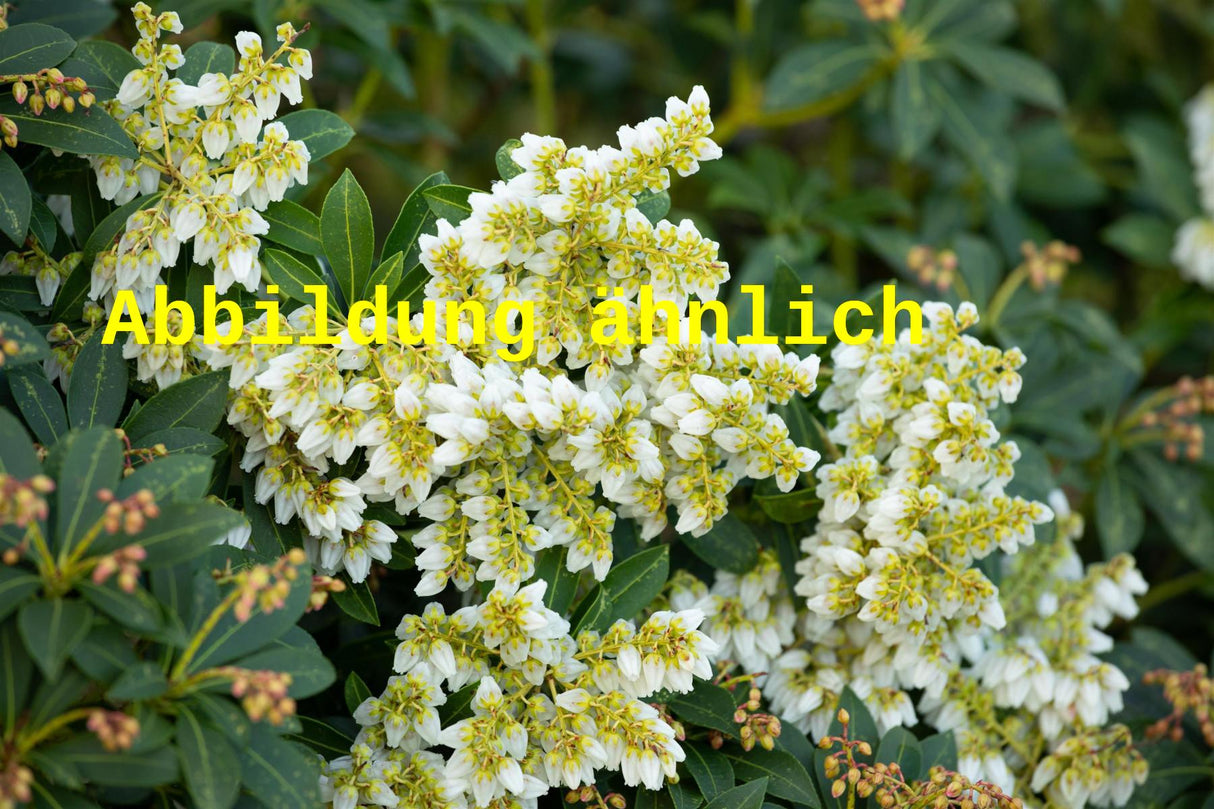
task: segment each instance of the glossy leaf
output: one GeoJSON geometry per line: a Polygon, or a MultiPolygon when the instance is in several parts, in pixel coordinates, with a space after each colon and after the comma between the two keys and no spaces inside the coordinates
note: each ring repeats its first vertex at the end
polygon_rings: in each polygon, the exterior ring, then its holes
{"type": "Polygon", "coordinates": [[[102,330],[98,330],[81,349],[73,366],[67,389],[67,412],[72,428],[87,428],[95,426],[111,427],[116,424],[124,403],[127,390],[128,370],[123,354],[123,344],[117,340],[109,344],[102,342],[104,335],[102,330]]]}
{"type": "Polygon", "coordinates": [[[351,303],[356,300],[356,295],[364,286],[369,275],[374,246],[374,234],[370,206],[366,196],[348,168],[326,195],[321,214],[321,232],[325,255],[347,302],[351,303]]]}
{"type": "Polygon", "coordinates": [[[82,601],[53,597],[25,603],[18,611],[17,625],[26,650],[45,676],[50,679],[58,677],[62,667],[73,647],[86,637],[93,621],[93,610],[82,601]]]}
{"type": "Polygon", "coordinates": [[[16,244],[23,244],[29,224],[32,207],[32,198],[28,183],[20,169],[7,152],[0,152],[0,231],[16,244]]]}

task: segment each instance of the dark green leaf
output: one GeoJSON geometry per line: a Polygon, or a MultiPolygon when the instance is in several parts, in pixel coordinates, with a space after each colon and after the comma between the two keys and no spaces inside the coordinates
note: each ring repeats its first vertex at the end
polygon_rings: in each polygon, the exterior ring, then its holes
{"type": "Polygon", "coordinates": [[[731,693],[718,685],[700,681],[696,683],[691,693],[674,696],[667,705],[673,714],[694,725],[719,731],[729,736],[737,736],[738,726],[734,719],[736,703],[731,693]]]}
{"type": "Polygon", "coordinates": [[[508,180],[524,172],[523,167],[517,164],[511,157],[512,152],[523,144],[520,140],[513,138],[504,142],[495,154],[495,161],[498,172],[502,180],[508,180]]]}
{"type": "MultiPolygon", "coordinates": [[[[113,42],[102,40],[91,40],[80,43],[72,55],[61,67],[65,75],[77,76],[85,80],[98,99],[106,100],[115,97],[127,73],[142,67],[129,50],[113,42]]],[[[80,221],[74,217],[73,222],[79,227],[80,221]]],[[[81,230],[82,235],[87,236],[87,231],[81,230]]],[[[89,182],[95,184],[90,176],[89,182]]]]}
{"type": "Polygon", "coordinates": [[[881,740],[877,748],[876,761],[883,763],[897,763],[905,775],[906,781],[915,780],[926,776],[926,771],[923,767],[923,755],[917,738],[905,728],[897,726],[890,729],[881,740]]]}
{"type": "Polygon", "coordinates": [[[695,555],[717,568],[739,574],[744,573],[752,569],[758,560],[759,543],[751,529],[739,519],[727,513],[723,518],[716,522],[708,532],[701,536],[681,535],[680,539],[695,555]]]}
{"type": "Polygon", "coordinates": [[[27,708],[26,696],[34,673],[33,663],[22,644],[16,627],[13,622],[0,623],[0,729],[8,736],[15,726],[18,718],[27,708]]]}
{"type": "Polygon", "coordinates": [[[55,215],[41,198],[33,197],[32,202],[31,214],[29,224],[30,235],[36,239],[40,247],[47,253],[52,253],[58,240],[59,223],[55,215]]]}
{"type": "Polygon", "coordinates": [[[149,519],[141,532],[133,537],[116,536],[116,542],[123,544],[133,542],[143,547],[148,554],[142,566],[148,570],[189,560],[202,554],[212,545],[243,522],[242,514],[224,506],[208,502],[191,502],[187,503],[169,503],[161,507],[159,516],[149,519]]]}
{"type": "Polygon", "coordinates": [[[384,243],[383,254],[388,256],[400,251],[405,254],[405,266],[412,268],[417,264],[420,253],[417,246],[418,235],[429,232],[437,218],[431,210],[424,194],[426,190],[449,183],[449,179],[445,173],[439,172],[426,178],[410,193],[384,243]]]}
{"type": "Polygon", "coordinates": [[[317,285],[326,286],[318,270],[305,264],[286,252],[270,249],[263,252],[262,256],[263,264],[273,283],[277,285],[279,294],[293,300],[310,303],[315,300],[314,296],[305,290],[305,286],[317,285]]]}
{"type": "Polygon", "coordinates": [[[207,724],[218,729],[235,745],[240,748],[247,744],[251,736],[251,721],[240,705],[226,696],[203,693],[195,693],[189,697],[190,708],[207,724]]]}
{"type": "Polygon", "coordinates": [[[320,255],[323,250],[320,238],[320,220],[315,214],[297,203],[287,200],[270,203],[262,214],[269,225],[269,232],[264,236],[267,240],[310,255],[320,255]]]}
{"type": "Polygon", "coordinates": [[[1168,463],[1149,450],[1134,450],[1131,454],[1136,469],[1130,476],[1130,481],[1142,496],[1144,502],[1150,508],[1178,549],[1193,562],[1207,570],[1214,570],[1214,518],[1204,501],[1204,494],[1200,478],[1184,469],[1168,463]]]}
{"type": "Polygon", "coordinates": [[[986,183],[994,197],[999,200],[1006,200],[1010,197],[1017,175],[1017,160],[1015,151],[1005,134],[995,129],[982,110],[957,97],[945,87],[937,84],[930,87],[933,102],[942,110],[944,126],[943,130],[948,140],[967,157],[986,183]]]}
{"type": "Polygon", "coordinates": [[[124,671],[112,684],[107,692],[107,698],[119,702],[151,699],[159,696],[168,690],[168,681],[160,666],[151,661],[143,661],[124,671]]]}
{"type": "Polygon", "coordinates": [[[337,757],[348,755],[355,740],[328,724],[307,716],[299,716],[303,730],[299,735],[291,736],[292,740],[306,745],[319,754],[330,760],[337,757]]]}
{"type": "Polygon", "coordinates": [[[226,411],[229,373],[225,370],[191,376],[161,390],[145,402],[138,412],[126,419],[123,424],[124,429],[133,441],[140,440],[153,433],[176,428],[192,428],[210,433],[219,425],[226,411]]]}
{"type": "Polygon", "coordinates": [[[834,712],[834,716],[828,735],[833,736],[842,736],[842,726],[837,715],[840,709],[846,710],[849,715],[849,728],[848,737],[852,739],[877,740],[879,735],[875,721],[868,709],[862,701],[848,685],[841,694],[834,712]]]}
{"type": "Polygon", "coordinates": [[[900,65],[894,76],[890,100],[890,114],[899,157],[903,160],[911,160],[931,141],[939,129],[941,118],[939,108],[931,101],[929,87],[931,80],[926,74],[920,61],[907,60],[900,65]]]}
{"type": "Polygon", "coordinates": [[[23,246],[29,225],[32,207],[32,196],[27,182],[21,170],[7,153],[0,151],[0,231],[15,244],[23,246]]]}
{"type": "Polygon", "coordinates": [[[1007,47],[956,40],[948,43],[947,50],[958,62],[977,78],[992,88],[1028,102],[1059,112],[1064,106],[1062,88],[1053,73],[1039,61],[1019,51],[1007,47]]]}
{"type": "Polygon", "coordinates": [[[177,751],[182,773],[194,805],[201,809],[227,809],[234,804],[240,787],[240,781],[236,776],[241,770],[240,758],[225,737],[219,731],[206,726],[189,709],[180,709],[176,726],[177,751]]]}
{"type": "Polygon", "coordinates": [[[121,125],[97,105],[85,110],[78,108],[70,114],[61,107],[54,110],[46,109],[36,117],[27,107],[19,105],[10,97],[2,97],[0,101],[0,113],[18,125],[20,142],[40,145],[74,154],[97,155],[111,155],[137,160],[138,152],[121,125]]]}
{"type": "Polygon", "coordinates": [[[314,755],[304,748],[280,738],[262,723],[254,724],[251,744],[242,753],[242,777],[245,787],[260,801],[268,807],[306,807],[319,802],[319,763],[314,755]]]}
{"type": "Polygon", "coordinates": [[[762,778],[755,781],[735,787],[719,794],[705,805],[704,809],[759,809],[762,805],[767,788],[767,779],[762,778]]]}
{"type": "Polygon", "coordinates": [[[41,582],[38,576],[31,574],[20,568],[7,566],[0,566],[0,620],[4,619],[20,605],[31,595],[39,589],[41,582]]]}
{"type": "Polygon", "coordinates": [[[114,586],[112,582],[100,586],[88,580],[77,583],[77,588],[85,600],[116,622],[145,635],[152,634],[159,630],[164,621],[157,601],[145,590],[139,587],[128,593],[114,586]]]}
{"type": "Polygon", "coordinates": [[[366,684],[356,672],[351,671],[346,678],[343,689],[344,700],[348,710],[351,714],[367,699],[371,697],[372,693],[366,684]]]}
{"type": "Polygon", "coordinates": [[[348,168],[326,195],[321,214],[321,233],[325,254],[347,302],[351,303],[356,300],[355,295],[363,288],[370,273],[374,244],[374,234],[370,206],[366,196],[348,168]]]}
{"type": "Polygon", "coordinates": [[[0,74],[28,74],[59,65],[76,47],[75,41],[59,28],[39,23],[26,23],[12,26],[0,32],[0,74]]]}
{"type": "Polygon", "coordinates": [[[590,607],[575,624],[574,634],[587,629],[604,630],[616,620],[623,618],[631,619],[652,602],[665,584],[669,573],[669,546],[661,546],[638,553],[613,568],[599,586],[587,596],[588,601],[594,597],[590,607]]]}
{"type": "Polygon", "coordinates": [[[366,582],[354,583],[349,581],[347,577],[343,577],[346,589],[332,594],[332,597],[340,609],[349,616],[361,622],[376,626],[380,625],[374,598],[366,582]]]}
{"type": "Polygon", "coordinates": [[[287,693],[293,698],[302,699],[320,693],[335,681],[336,674],[332,665],[325,657],[309,634],[298,627],[293,627],[286,636],[271,643],[268,648],[238,660],[234,665],[251,670],[270,670],[291,675],[292,681],[287,693]]]}
{"type": "Polygon", "coordinates": [[[426,201],[435,217],[445,219],[454,224],[466,218],[471,212],[471,206],[468,202],[468,197],[473,193],[477,193],[475,189],[457,185],[436,185],[422,191],[426,201]]]}
{"type": "Polygon", "coordinates": [[[75,767],[84,779],[96,785],[119,787],[156,787],[176,781],[180,775],[173,747],[167,746],[145,752],[110,752],[103,747],[99,739],[90,734],[80,734],[60,743],[43,748],[46,754],[61,763],[75,767]]]}
{"type": "Polygon", "coordinates": [[[926,772],[935,766],[941,766],[954,771],[958,765],[958,756],[955,737],[951,731],[927,737],[920,742],[922,771],[926,772]]]}
{"type": "Polygon", "coordinates": [[[308,149],[311,162],[315,162],[333,153],[345,146],[353,136],[354,130],[339,116],[327,110],[315,109],[305,109],[292,112],[282,116],[278,120],[286,127],[291,139],[303,141],[308,149]]]}
{"type": "Polygon", "coordinates": [[[820,510],[822,503],[811,489],[801,489],[793,492],[756,496],[755,500],[763,511],[773,520],[780,523],[793,524],[812,519],[820,510]]]}
{"type": "Polygon", "coordinates": [[[203,74],[214,73],[229,75],[236,70],[236,55],[232,47],[225,44],[204,41],[193,44],[184,53],[184,64],[175,72],[175,77],[189,85],[197,85],[203,74]]]}
{"type": "Polygon", "coordinates": [[[206,494],[214,464],[213,459],[205,455],[191,454],[179,454],[169,457],[161,458],[141,466],[123,480],[117,492],[120,499],[143,489],[151,491],[159,505],[171,502],[198,499],[206,494]]]}
{"type": "Polygon", "coordinates": [[[96,494],[101,489],[116,490],[121,472],[123,453],[122,443],[113,430],[102,428],[94,428],[85,432],[76,434],[67,448],[63,468],[58,476],[55,542],[56,547],[66,550],[74,548],[93,528],[104,512],[106,505],[96,494]]]}
{"type": "Polygon", "coordinates": [[[1096,524],[1106,560],[1119,553],[1132,553],[1143,537],[1145,518],[1142,504],[1130,483],[1130,475],[1119,467],[1115,466],[1107,469],[1097,485],[1095,500],[1095,510],[1096,524]]]}
{"type": "Polygon", "coordinates": [[[763,778],[767,779],[767,794],[773,797],[786,799],[801,805],[816,808],[819,804],[811,776],[804,766],[791,754],[782,750],[767,750],[757,747],[749,751],[734,748],[725,752],[732,764],[736,777],[743,782],[752,782],[763,778]]]}
{"type": "Polygon", "coordinates": [[[722,753],[703,743],[694,742],[683,745],[686,753],[685,765],[703,796],[711,802],[713,798],[731,789],[735,782],[735,775],[729,759],[722,753]]]}
{"type": "Polygon", "coordinates": [[[545,580],[548,584],[544,597],[544,604],[550,609],[562,615],[567,613],[575,598],[579,576],[568,571],[566,564],[567,549],[563,547],[550,547],[542,550],[536,555],[535,568],[535,578],[545,580]]]}
{"type": "Polygon", "coordinates": [[[359,296],[364,300],[374,300],[375,292],[378,287],[383,287],[385,299],[390,314],[395,315],[395,305],[397,301],[392,295],[401,284],[404,262],[402,253],[397,252],[384,259],[376,269],[372,272],[359,296]]]}
{"type": "Polygon", "coordinates": [[[777,112],[808,105],[849,90],[858,84],[876,63],[882,51],[874,44],[834,41],[802,45],[781,56],[768,78],[764,106],[768,111],[777,112]]]}
{"type": "Polygon", "coordinates": [[[49,355],[49,346],[43,336],[27,321],[18,315],[0,311],[0,332],[6,340],[13,340],[17,345],[17,353],[5,356],[4,369],[9,370],[41,360],[49,355]]]}
{"type": "Polygon", "coordinates": [[[71,372],[67,393],[67,411],[72,428],[86,428],[96,426],[115,426],[125,400],[128,374],[126,363],[123,357],[123,346],[118,341],[108,344],[102,342],[103,332],[99,329],[80,351],[71,372]]]}
{"type": "Polygon", "coordinates": [[[0,407],[0,473],[7,474],[21,480],[26,480],[39,473],[40,469],[37,455],[27,432],[18,419],[5,408],[0,407]]]}
{"type": "Polygon", "coordinates": [[[169,454],[195,454],[213,457],[226,448],[226,444],[218,437],[194,428],[173,428],[165,430],[159,430],[149,434],[132,443],[136,447],[148,449],[162,444],[169,454]]]}
{"type": "Polygon", "coordinates": [[[669,213],[671,205],[671,199],[668,191],[664,190],[659,192],[646,191],[637,196],[636,201],[637,208],[651,223],[656,224],[669,213]]]}
{"type": "Polygon", "coordinates": [[[18,627],[26,649],[47,678],[53,679],[58,677],[64,663],[73,647],[87,636],[93,620],[93,610],[82,601],[71,601],[60,598],[49,598],[25,603],[18,611],[18,627]]]}
{"type": "Polygon", "coordinates": [[[11,370],[7,374],[10,389],[23,417],[39,442],[49,447],[68,431],[67,417],[61,397],[37,366],[28,366],[11,370]]]}

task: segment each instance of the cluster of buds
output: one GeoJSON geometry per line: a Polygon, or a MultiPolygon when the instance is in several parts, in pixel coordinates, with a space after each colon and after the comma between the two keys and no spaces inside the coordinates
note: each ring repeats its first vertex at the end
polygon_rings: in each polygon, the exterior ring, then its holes
{"type": "Polygon", "coordinates": [[[103,517],[103,529],[111,535],[121,532],[131,537],[142,531],[148,519],[153,519],[159,516],[160,510],[156,503],[154,494],[149,489],[142,489],[118,501],[113,492],[108,489],[100,489],[96,495],[98,500],[107,504],[103,517]]]}
{"type": "MultiPolygon", "coordinates": [[[[69,376],[81,349],[91,334],[91,329],[79,335],[75,334],[70,327],[62,323],[56,323],[47,331],[46,338],[50,348],[50,356],[44,360],[43,367],[46,377],[51,382],[59,381],[65,391],[69,376]]],[[[97,304],[91,302],[85,306],[85,320],[95,325],[101,321],[104,314],[97,304]],[[96,318],[90,322],[90,314],[96,318]]]]}
{"type": "Polygon", "coordinates": [[[863,799],[872,798],[873,804],[884,809],[908,809],[914,807],[937,809],[1022,809],[1023,802],[1004,793],[998,786],[985,781],[975,781],[942,766],[933,766],[925,780],[908,780],[897,762],[868,762],[859,757],[872,758],[872,748],[868,741],[849,739],[849,712],[840,708],[836,716],[842,727],[840,735],[822,737],[818,746],[824,750],[841,748],[824,758],[823,766],[826,777],[832,780],[831,795],[838,800],[851,789],[854,796],[863,799]]]}
{"type": "Polygon", "coordinates": [[[1172,713],[1151,725],[1147,731],[1147,737],[1158,739],[1166,736],[1179,743],[1185,734],[1182,723],[1186,714],[1191,712],[1198,723],[1207,746],[1214,747],[1214,720],[1211,715],[1214,711],[1214,682],[1204,664],[1198,664],[1192,671],[1178,671],[1163,669],[1150,671],[1143,678],[1144,683],[1151,685],[1161,685],[1166,698],[1173,708],[1172,713]]]}
{"type": "Polygon", "coordinates": [[[864,15],[872,22],[892,21],[898,19],[905,5],[905,0],[856,0],[864,15]]]}
{"type": "Polygon", "coordinates": [[[1149,401],[1154,406],[1141,414],[1138,423],[1143,429],[1159,432],[1165,443],[1164,454],[1167,460],[1174,462],[1183,457],[1191,462],[1195,462],[1202,457],[1204,450],[1204,429],[1194,420],[1197,416],[1214,412],[1214,375],[1195,380],[1187,376],[1182,378],[1173,386],[1161,391],[1149,401]]]}
{"type": "Polygon", "coordinates": [[[1041,291],[1048,285],[1056,285],[1062,283],[1071,265],[1081,262],[1081,252],[1075,247],[1054,239],[1041,249],[1031,242],[1026,241],[1021,244],[1021,251],[1024,261],[1022,265],[1027,275],[1030,284],[1036,291],[1041,291]]]}
{"type": "Polygon", "coordinates": [[[221,573],[216,577],[222,582],[235,584],[233,612],[238,621],[242,623],[248,621],[256,607],[263,613],[269,613],[284,606],[292,584],[299,576],[299,567],[307,562],[306,552],[299,548],[294,548],[271,565],[257,565],[234,573],[229,571],[221,573]]]}
{"type": "MultiPolygon", "coordinates": [[[[24,74],[0,75],[0,85],[9,85],[14,99],[18,105],[28,104],[29,111],[39,117],[45,109],[57,109],[61,107],[66,112],[71,113],[79,106],[86,109],[92,106],[96,99],[83,78],[65,76],[58,68],[47,68],[34,73],[24,74]]],[[[5,116],[0,116],[0,131],[4,144],[14,149],[18,142],[19,130],[15,122],[5,116]]]]}
{"type": "Polygon", "coordinates": [[[600,809],[607,807],[611,809],[626,809],[627,801],[624,796],[616,792],[601,794],[595,785],[587,785],[578,789],[569,791],[565,796],[565,802],[569,804],[575,804],[579,803],[600,809]]]}
{"type": "Polygon", "coordinates": [[[12,809],[17,806],[24,805],[32,800],[32,786],[34,779],[32,772],[14,757],[7,760],[0,769],[0,809],[12,809]]]}
{"type": "Polygon", "coordinates": [[[346,588],[344,582],[331,576],[316,574],[312,578],[312,588],[306,612],[313,612],[322,609],[328,601],[329,594],[343,592],[346,588]]]}
{"type": "Polygon", "coordinates": [[[271,724],[276,726],[295,713],[295,700],[287,695],[293,680],[291,674],[269,670],[250,670],[237,667],[225,667],[215,670],[217,675],[232,679],[231,694],[239,699],[246,714],[254,721],[265,719],[271,724]]]}
{"type": "Polygon", "coordinates": [[[117,583],[120,589],[127,593],[133,593],[138,585],[140,573],[139,565],[146,557],[146,551],[141,545],[130,545],[100,558],[92,573],[92,581],[96,584],[100,585],[107,581],[113,575],[117,574],[117,583]]]}
{"type": "Polygon", "coordinates": [[[122,712],[97,709],[90,713],[87,722],[87,728],[94,733],[107,751],[114,752],[130,749],[140,731],[140,725],[137,719],[122,712]]]}
{"type": "Polygon", "coordinates": [[[19,528],[24,528],[33,522],[46,519],[48,512],[48,507],[44,495],[53,491],[55,487],[54,481],[44,475],[37,475],[27,480],[20,480],[8,474],[0,474],[0,525],[15,525],[19,528]]]}
{"type": "MultiPolygon", "coordinates": [[[[926,245],[915,245],[908,253],[906,261],[909,270],[915,274],[920,284],[933,285],[940,290],[948,289],[954,281],[957,272],[958,260],[954,251],[947,249],[938,251],[926,245]]],[[[872,3],[869,5],[882,5],[879,3],[872,3]]]]}
{"type": "Polygon", "coordinates": [[[762,694],[758,688],[751,687],[748,694],[748,701],[737,707],[733,720],[740,725],[739,734],[743,750],[750,751],[757,744],[767,751],[774,749],[776,738],[781,734],[781,722],[776,716],[760,712],[762,694]]]}

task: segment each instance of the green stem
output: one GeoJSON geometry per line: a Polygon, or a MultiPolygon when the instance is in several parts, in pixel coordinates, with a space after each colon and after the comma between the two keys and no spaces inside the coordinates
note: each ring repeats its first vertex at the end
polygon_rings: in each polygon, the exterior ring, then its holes
{"type": "Polygon", "coordinates": [[[1144,612],[1163,603],[1209,583],[1214,583],[1214,573],[1203,571],[1194,571],[1152,587],[1145,595],[1138,599],[1139,612],[1144,612]]]}
{"type": "Polygon", "coordinates": [[[1022,265],[1009,274],[993,296],[988,307],[986,319],[988,331],[993,330],[998,324],[1001,314],[1006,307],[1012,296],[1028,277],[1028,272],[1026,267],[1022,265]]]}

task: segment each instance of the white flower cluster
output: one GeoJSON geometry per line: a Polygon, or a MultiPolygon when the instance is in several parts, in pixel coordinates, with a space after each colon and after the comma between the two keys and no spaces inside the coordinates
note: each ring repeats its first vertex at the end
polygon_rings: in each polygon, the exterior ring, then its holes
{"type": "MultiPolygon", "coordinates": [[[[532,168],[472,200],[473,214],[456,228],[440,220],[437,237],[422,238],[423,261],[431,273],[430,296],[480,297],[492,318],[499,291],[511,286],[548,313],[537,321],[560,331],[555,350],[517,363],[499,358],[493,345],[474,344],[472,326],[464,322],[459,341],[359,345],[337,324],[338,345],[255,346],[247,339],[205,349],[212,368],[230,368],[234,395],[228,418],[248,439],[242,468],[257,475],[257,500],[273,503],[278,521],[301,518],[314,562],[328,572],[345,569],[358,581],[366,576],[371,559],[386,560],[393,534],[363,515],[369,503],[388,503],[400,516],[418,514],[432,523],[412,537],[423,576],[417,594],[436,595],[450,582],[465,591],[477,580],[522,583],[533,577],[535,553],[549,547],[565,548],[565,566],[575,573],[589,568],[600,581],[612,565],[612,532],[617,515],[636,519],[646,541],[666,529],[668,508],[677,513],[676,532],[702,534],[726,513],[728,495],[742,477],[774,479],[786,491],[817,461],[817,453],[793,445],[785,423],[768,409],[814,390],[818,364],[769,345],[654,342],[633,355],[568,336],[583,329],[595,296],[571,299],[611,274],[617,284],[670,278],[670,290],[687,306],[685,280],[699,265],[705,274],[693,292],[712,296],[728,271],[715,258],[716,247],[684,224],[672,244],[624,232],[620,223],[636,219],[636,194],[666,186],[668,166],[686,174],[717,151],[708,139],[712,126],[702,88],[687,102],[671,99],[667,117],[621,130],[621,149],[566,149],[554,139],[525,138],[514,157],[532,168]],[[544,251],[558,240],[564,245],[559,255],[544,251]],[[713,255],[701,265],[688,257],[713,255]]],[[[293,311],[282,333],[313,333],[313,309],[293,311]]],[[[264,318],[248,326],[244,338],[267,330],[264,318]]]]}
{"type": "Polygon", "coordinates": [[[9,275],[33,277],[41,304],[45,307],[51,306],[63,280],[72,272],[79,263],[83,255],[80,251],[71,252],[58,259],[54,258],[34,239],[26,250],[8,251],[0,261],[0,276],[9,275]]]}
{"type": "MultiPolygon", "coordinates": [[[[1099,735],[1122,731],[1105,726],[1129,684],[1120,670],[1095,656],[1112,646],[1102,629],[1116,617],[1131,618],[1146,584],[1127,555],[1084,570],[1070,543],[1084,529],[1057,491],[1048,506],[1004,493],[1019,454],[1012,442],[1001,443],[988,412],[1019,394],[1021,352],[993,349],[962,333],[978,320],[973,306],[923,305],[930,326],[916,345],[904,331],[893,345],[840,346],[833,352],[834,378],[822,397],[822,408],[838,414],[828,436],[843,453],[816,471],[822,507],[816,531],[804,540],[796,591],[807,599],[800,621],[790,620],[775,561],[765,553],[755,571],[741,576],[718,573],[712,589],[686,575],[675,578],[672,603],[697,603],[711,618],[705,629],[723,645],[720,657],[758,674],[773,712],[819,739],[827,733],[843,688],[849,687],[866,703],[883,735],[891,726],[925,724],[957,734],[962,774],[1010,789],[1029,782],[1031,768],[1048,754],[1060,759],[1099,735]],[[976,563],[998,550],[1004,551],[1001,592],[976,563]],[[1055,519],[1056,539],[1034,545],[1035,526],[1055,519]]],[[[1099,806],[1124,803],[1133,781],[1142,782],[1142,764],[1124,772],[1117,767],[1138,755],[1125,750],[1097,770],[1086,764],[1083,799],[1099,806]]],[[[1068,768],[1039,770],[1037,790],[1068,768]]],[[[1067,795],[1076,796],[1067,774],[1067,795]]]]}
{"type": "Polygon", "coordinates": [[[1209,289],[1214,290],[1214,85],[1209,85],[1188,103],[1185,116],[1189,132],[1190,154],[1194,169],[1194,178],[1198,188],[1203,214],[1184,223],[1177,232],[1172,257],[1182,276],[1209,289]]]}
{"type": "MultiPolygon", "coordinates": [[[[236,73],[204,73],[194,86],[169,76],[186,62],[179,45],[159,43],[162,32],[181,33],[181,23],[175,12],[156,14],[142,1],[132,8],[141,39],[131,51],[143,66],[126,75],[116,97],[104,106],[120,122],[141,152],[137,160],[108,156],[90,157],[102,198],[122,204],[140,197],[159,196],[129,216],[119,243],[97,255],[92,266],[89,296],[111,306],[115,290],[131,290],[143,311],[150,311],[154,286],[162,282],[161,271],[176,264],[183,247],[192,244],[192,262],[213,267],[213,284],[221,295],[236,283],[253,292],[261,285],[260,236],[268,232],[268,223],[258,212],[282,198],[290,185],[307,183],[309,155],[305,142],[292,139],[283,123],[273,122],[283,99],[294,105],[302,101],[300,79],[311,79],[311,57],[307,50],[291,47],[298,34],[288,22],[277,27],[278,49],[266,56],[259,35],[245,31],[235,37],[239,58],[236,73]]],[[[156,374],[161,387],[179,378],[185,347],[167,346],[177,361],[140,363],[139,376],[146,379],[167,366],[173,371],[156,374]]],[[[128,358],[152,349],[132,344],[128,358]]]]}
{"type": "Polygon", "coordinates": [[[547,584],[541,580],[521,588],[509,583],[498,584],[481,603],[447,615],[441,606],[432,602],[422,615],[405,616],[399,627],[394,676],[380,696],[366,700],[354,714],[362,729],[349,755],[328,763],[322,782],[325,799],[336,809],[370,806],[396,807],[534,809],[537,798],[557,785],[572,789],[595,784],[596,771],[620,771],[625,783],[658,790],[684,757],[671,722],[643,699],[661,690],[688,693],[695,677],[710,678],[717,645],[697,629],[704,617],[696,610],[654,612],[641,626],[620,620],[602,634],[586,630],[571,638],[569,622],[543,604],[547,584]],[[475,693],[467,710],[443,727],[437,709],[462,690],[475,693]],[[452,750],[446,759],[429,749],[440,745],[452,750]]]}

